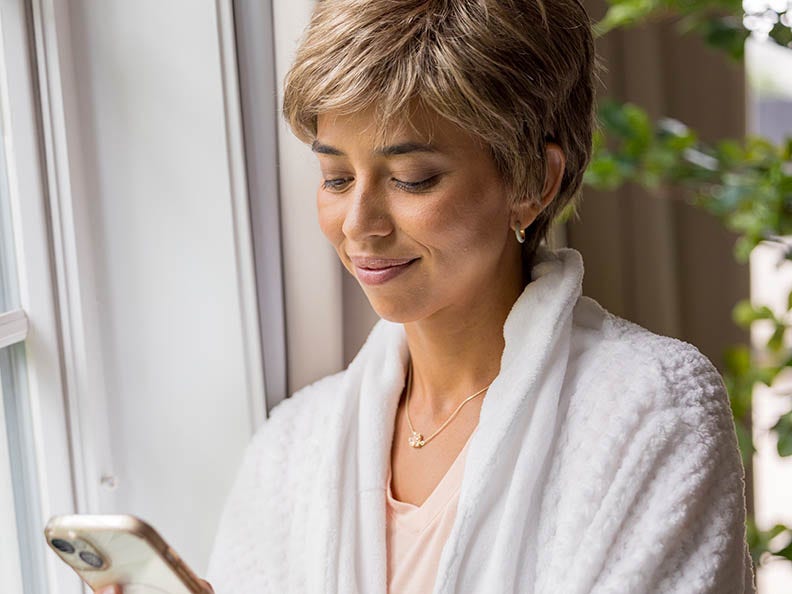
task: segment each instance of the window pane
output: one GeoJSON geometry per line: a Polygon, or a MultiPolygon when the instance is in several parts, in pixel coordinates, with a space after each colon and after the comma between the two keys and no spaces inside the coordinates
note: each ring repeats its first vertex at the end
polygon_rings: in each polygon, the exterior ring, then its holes
{"type": "MultiPolygon", "coordinates": [[[[22,575],[25,594],[46,593],[43,559],[45,544],[42,531],[35,460],[30,407],[27,393],[24,342],[0,350],[0,376],[2,401],[11,475],[11,482],[16,520],[22,575]]],[[[0,488],[7,488],[7,484],[1,484],[0,488]]]]}
{"type": "MultiPolygon", "coordinates": [[[[753,394],[753,434],[756,451],[754,459],[755,514],[758,527],[767,530],[780,522],[792,526],[792,510],[789,503],[792,492],[792,459],[778,457],[776,436],[769,430],[789,407],[788,401],[780,396],[788,380],[781,376],[771,389],[758,383],[753,394]]],[[[792,49],[750,39],[746,46],[746,70],[748,78],[750,132],[764,137],[775,143],[781,143],[792,136],[792,49]]],[[[781,317],[788,309],[787,297],[792,289],[792,263],[784,261],[782,251],[772,244],[761,244],[752,251],[750,262],[751,284],[751,298],[756,304],[767,305],[781,317]]],[[[761,594],[786,594],[792,581],[792,564],[768,562],[763,564],[757,572],[757,585],[761,594]]],[[[773,331],[761,320],[752,326],[751,335],[755,348],[762,349],[773,331]]]]}
{"type": "MultiPolygon", "coordinates": [[[[47,593],[43,560],[45,552],[40,509],[30,404],[27,394],[25,351],[24,342],[0,349],[0,424],[0,438],[6,442],[0,445],[0,454],[4,455],[0,485],[3,502],[13,501],[13,505],[4,510],[3,527],[13,532],[2,535],[1,540],[17,539],[23,594],[47,593]]],[[[5,106],[0,93],[0,313],[20,307],[19,293],[8,178],[7,157],[9,145],[4,123],[5,106]]],[[[17,576],[0,576],[0,585],[6,585],[9,580],[17,580],[17,576]]],[[[0,540],[0,551],[5,547],[0,540]]],[[[0,70],[3,63],[0,59],[0,70]]]]}
{"type": "Polygon", "coordinates": [[[10,203],[8,192],[8,184],[6,151],[7,145],[6,140],[7,136],[3,127],[4,117],[2,117],[4,106],[0,94],[0,227],[0,313],[19,307],[19,303],[14,250],[13,230],[11,222],[10,203]]]}
{"type": "Polygon", "coordinates": [[[752,133],[761,135],[776,143],[782,143],[792,135],[792,49],[780,46],[771,42],[761,42],[750,39],[746,45],[746,67],[749,90],[749,110],[752,133]]]}

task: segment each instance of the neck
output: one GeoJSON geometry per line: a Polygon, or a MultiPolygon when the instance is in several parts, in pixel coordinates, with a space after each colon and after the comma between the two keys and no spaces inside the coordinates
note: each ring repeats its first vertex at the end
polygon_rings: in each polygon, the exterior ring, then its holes
{"type": "Polygon", "coordinates": [[[527,281],[526,272],[519,266],[509,274],[501,275],[499,283],[490,285],[491,289],[476,295],[470,303],[462,303],[438,312],[429,318],[404,325],[413,368],[412,388],[410,398],[410,409],[422,410],[439,419],[443,419],[453,412],[465,398],[489,385],[499,373],[501,357],[505,346],[503,327],[510,310],[521,293],[527,281]]]}

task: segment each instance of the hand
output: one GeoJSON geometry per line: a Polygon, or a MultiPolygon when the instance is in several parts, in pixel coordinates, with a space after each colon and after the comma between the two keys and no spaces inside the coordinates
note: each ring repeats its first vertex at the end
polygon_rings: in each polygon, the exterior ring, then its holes
{"type": "MultiPolygon", "coordinates": [[[[116,584],[103,587],[95,591],[94,594],[123,594],[123,590],[121,586],[116,584]]],[[[204,580],[200,580],[203,586],[206,588],[207,592],[214,592],[213,588],[209,583],[204,580]]]]}

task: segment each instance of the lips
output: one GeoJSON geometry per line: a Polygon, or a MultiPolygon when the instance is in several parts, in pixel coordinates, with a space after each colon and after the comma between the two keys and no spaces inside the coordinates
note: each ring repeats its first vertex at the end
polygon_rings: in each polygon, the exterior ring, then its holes
{"type": "Polygon", "coordinates": [[[414,260],[416,258],[384,258],[378,257],[352,256],[350,259],[355,267],[371,270],[379,270],[406,264],[414,260]]]}
{"type": "Polygon", "coordinates": [[[364,256],[352,256],[350,259],[355,269],[356,275],[359,281],[367,285],[380,285],[393,279],[405,272],[419,259],[415,258],[388,258],[364,256]]]}

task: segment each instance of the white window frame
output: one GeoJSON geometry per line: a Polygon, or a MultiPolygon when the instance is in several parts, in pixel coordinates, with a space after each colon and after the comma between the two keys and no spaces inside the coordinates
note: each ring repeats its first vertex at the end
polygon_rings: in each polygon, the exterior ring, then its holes
{"type": "Polygon", "coordinates": [[[275,70],[275,48],[272,6],[270,2],[248,2],[233,0],[233,21],[221,18],[227,37],[233,38],[235,43],[242,129],[244,140],[244,162],[255,269],[261,344],[261,356],[263,361],[267,412],[288,396],[284,292],[281,235],[281,215],[278,176],[278,124],[279,114],[277,94],[272,91],[278,85],[275,70]]]}
{"type": "MultiPolygon", "coordinates": [[[[27,395],[32,413],[32,430],[35,452],[39,507],[31,512],[42,528],[51,515],[75,512],[75,497],[67,419],[66,392],[62,374],[62,345],[57,316],[55,287],[48,230],[47,188],[39,122],[39,102],[36,93],[36,69],[30,24],[29,4],[21,0],[2,0],[0,7],[0,55],[5,76],[0,78],[0,92],[3,96],[8,178],[21,310],[4,312],[0,320],[0,342],[6,345],[24,341],[27,366],[27,395]]],[[[83,592],[80,579],[53,555],[45,555],[45,580],[49,594],[77,594],[83,592]]],[[[18,574],[1,572],[0,591],[19,592],[18,574]]]]}
{"type": "Polygon", "coordinates": [[[7,536],[17,534],[17,524],[15,511],[14,494],[11,484],[12,475],[10,464],[10,453],[7,446],[8,442],[4,406],[2,405],[4,396],[2,383],[0,383],[0,532],[5,535],[3,546],[3,553],[0,557],[0,586],[4,591],[13,592],[23,592],[23,586],[20,560],[21,558],[17,539],[7,536]]]}

